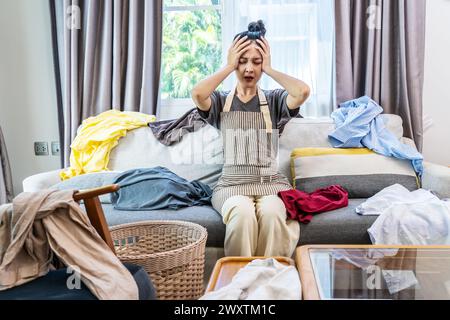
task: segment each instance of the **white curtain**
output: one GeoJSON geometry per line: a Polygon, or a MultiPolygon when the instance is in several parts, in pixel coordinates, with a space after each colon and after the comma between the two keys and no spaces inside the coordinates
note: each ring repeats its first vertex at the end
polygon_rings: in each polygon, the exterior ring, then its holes
{"type": "MultiPolygon", "coordinates": [[[[238,33],[246,30],[249,23],[260,19],[264,21],[267,30],[266,37],[271,47],[272,65],[275,69],[305,81],[311,87],[311,96],[301,110],[301,115],[305,117],[328,117],[334,108],[334,1],[330,0],[225,0],[223,16],[223,46],[224,62],[229,47],[234,37],[238,33]]],[[[260,82],[261,89],[273,89],[281,87],[268,76],[264,75],[260,82]]],[[[224,89],[229,90],[233,87],[236,80],[234,76],[225,81],[224,89]]]]}

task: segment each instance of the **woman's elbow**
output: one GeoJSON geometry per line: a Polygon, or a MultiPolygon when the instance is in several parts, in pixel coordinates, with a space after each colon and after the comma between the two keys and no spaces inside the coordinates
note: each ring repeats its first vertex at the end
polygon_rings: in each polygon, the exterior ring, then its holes
{"type": "Polygon", "coordinates": [[[191,96],[194,100],[195,99],[199,97],[199,93],[197,89],[194,87],[191,91],[191,96]]]}
{"type": "Polygon", "coordinates": [[[302,89],[302,96],[304,101],[306,101],[310,95],[310,91],[311,91],[310,87],[306,84],[305,84],[302,89]]]}
{"type": "Polygon", "coordinates": [[[299,89],[299,91],[297,95],[295,97],[295,101],[297,105],[301,105],[309,98],[310,94],[310,88],[308,85],[304,84],[302,84],[299,89]]]}

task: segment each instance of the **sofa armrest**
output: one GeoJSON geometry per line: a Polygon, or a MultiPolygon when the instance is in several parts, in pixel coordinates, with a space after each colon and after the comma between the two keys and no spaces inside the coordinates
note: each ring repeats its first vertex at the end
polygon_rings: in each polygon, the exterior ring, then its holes
{"type": "Polygon", "coordinates": [[[61,182],[61,179],[59,175],[62,169],[58,169],[53,171],[45,172],[34,175],[28,177],[23,180],[23,192],[34,192],[46,189],[57,183],[61,182]]]}
{"type": "Polygon", "coordinates": [[[430,190],[436,193],[439,197],[444,198],[450,198],[450,168],[443,166],[424,161],[424,170],[422,180],[422,188],[430,190]]]}

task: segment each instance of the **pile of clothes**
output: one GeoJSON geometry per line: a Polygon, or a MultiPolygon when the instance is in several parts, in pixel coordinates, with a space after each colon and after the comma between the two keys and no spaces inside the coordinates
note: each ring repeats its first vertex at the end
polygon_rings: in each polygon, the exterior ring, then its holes
{"type": "Polygon", "coordinates": [[[144,168],[128,170],[119,175],[114,179],[113,183],[120,185],[120,189],[111,195],[111,201],[115,209],[120,210],[131,210],[140,211],[164,209],[169,209],[176,210],[185,207],[194,206],[211,205],[212,189],[207,185],[198,181],[188,181],[172,172],[168,169],[164,167],[155,167],[153,168],[144,168]]]}
{"type": "Polygon", "coordinates": [[[373,244],[394,245],[450,245],[450,201],[445,201],[440,199],[428,190],[422,189],[410,191],[398,183],[382,190],[356,208],[356,212],[361,215],[375,215],[379,216],[373,224],[368,230],[371,240],[373,244]]]}
{"type": "Polygon", "coordinates": [[[272,258],[266,259],[256,259],[252,261],[238,271],[229,284],[217,290],[206,293],[200,300],[301,300],[302,296],[301,284],[297,269],[293,265],[288,266],[283,264],[272,258]]]}

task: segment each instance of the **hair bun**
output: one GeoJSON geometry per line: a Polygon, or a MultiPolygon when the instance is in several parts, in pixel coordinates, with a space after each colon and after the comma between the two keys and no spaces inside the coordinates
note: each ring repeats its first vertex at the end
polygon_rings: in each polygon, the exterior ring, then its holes
{"type": "Polygon", "coordinates": [[[249,41],[250,40],[255,40],[265,36],[266,32],[265,26],[262,20],[259,20],[255,22],[251,22],[248,26],[248,31],[245,31],[238,34],[234,37],[234,39],[239,38],[239,39],[243,37],[244,36],[248,36],[249,41]]]}
{"type": "Polygon", "coordinates": [[[251,22],[248,26],[248,32],[249,38],[259,38],[265,36],[266,32],[265,26],[262,20],[258,20],[257,22],[251,22]]]}

